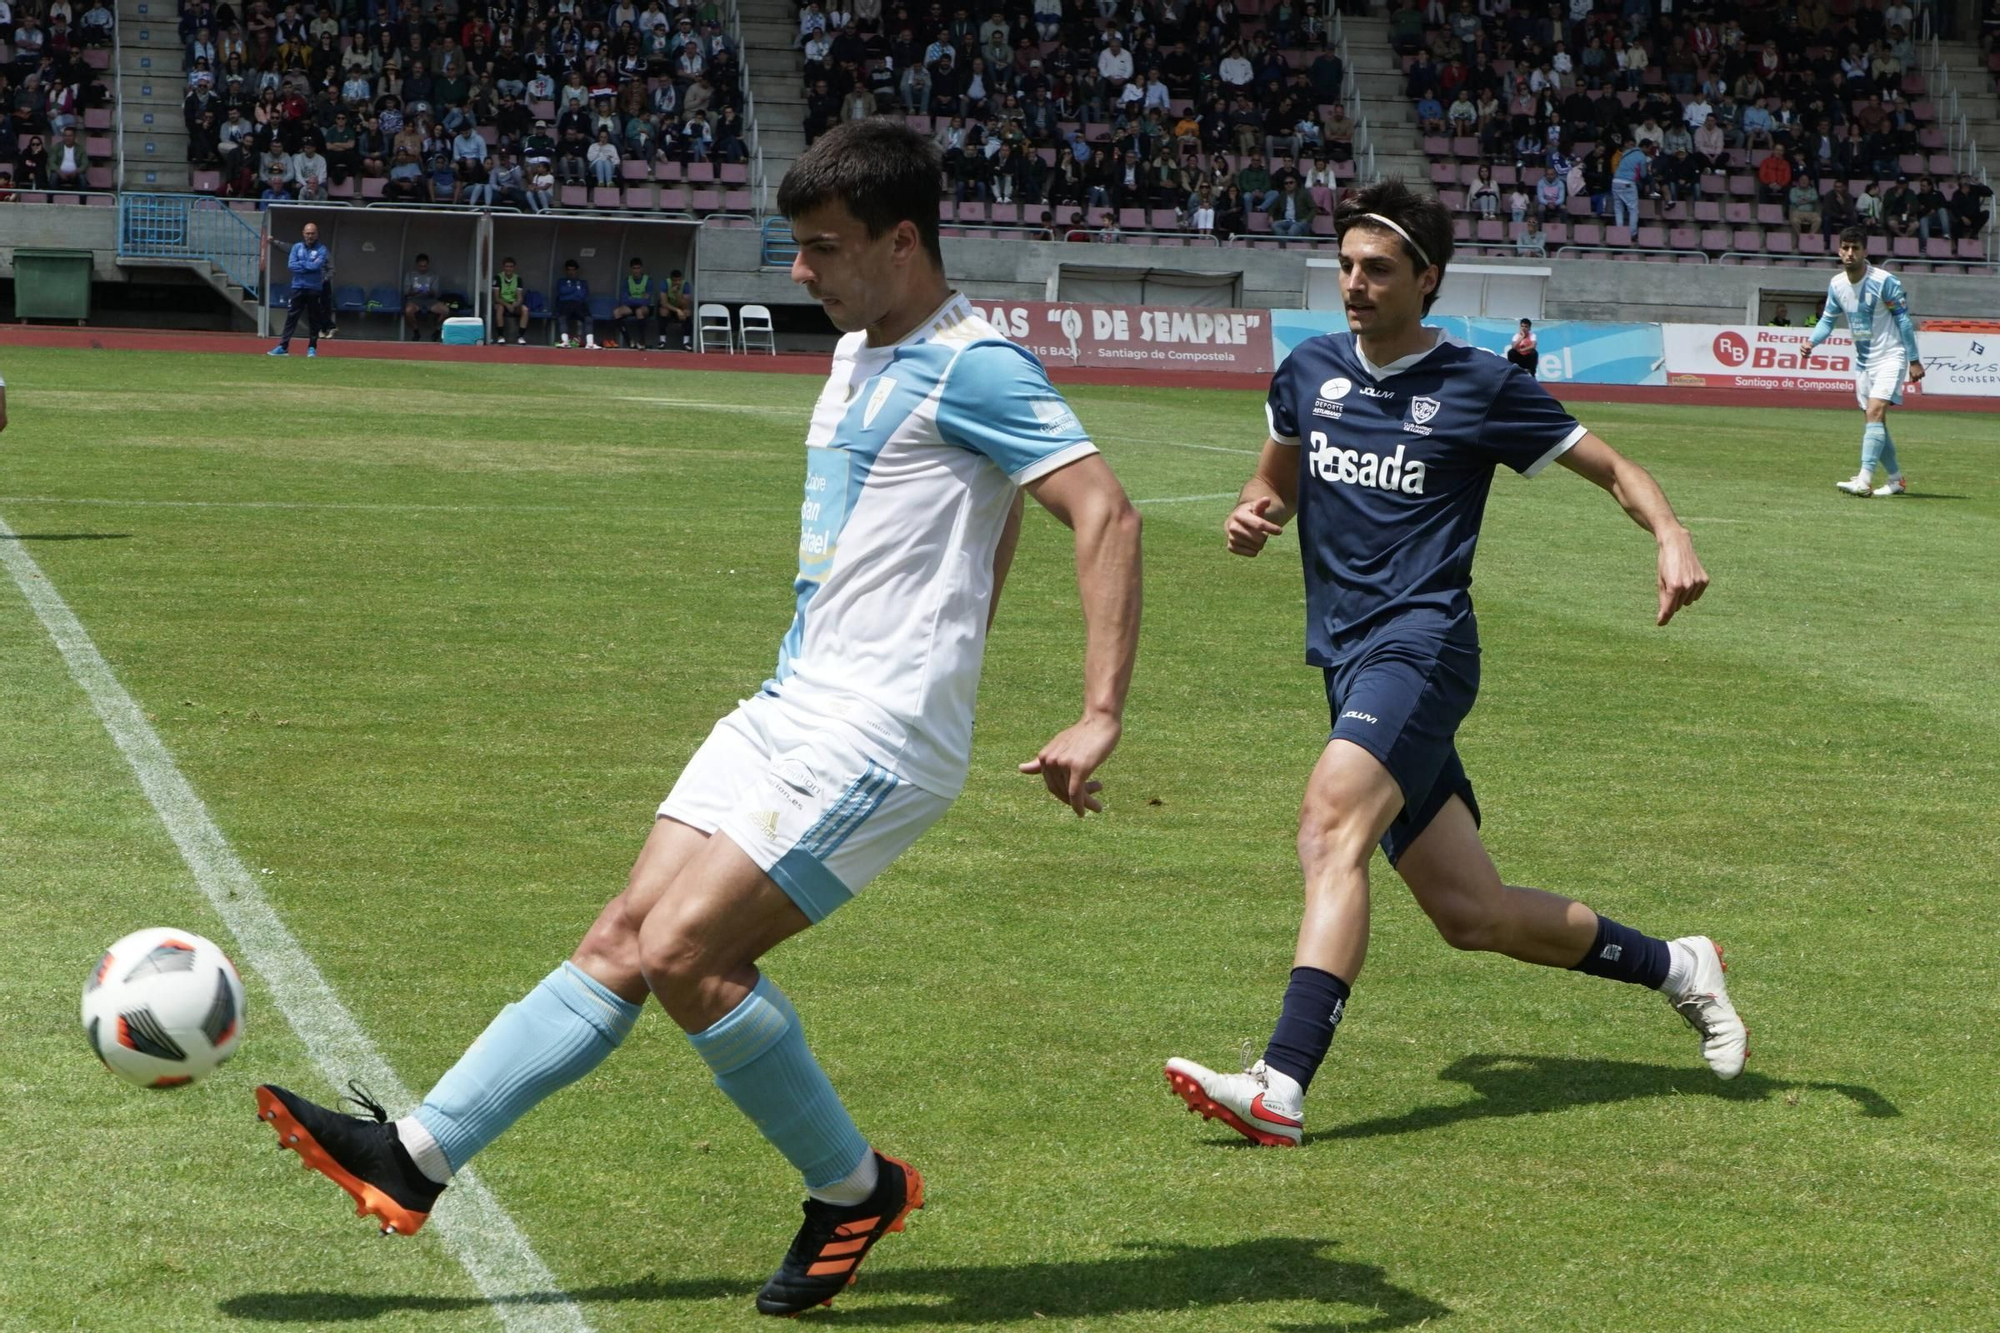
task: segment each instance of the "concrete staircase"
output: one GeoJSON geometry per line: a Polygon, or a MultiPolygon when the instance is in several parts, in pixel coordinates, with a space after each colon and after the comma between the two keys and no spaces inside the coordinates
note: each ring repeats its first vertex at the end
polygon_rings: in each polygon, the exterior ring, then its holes
{"type": "Polygon", "coordinates": [[[1413,105],[1404,94],[1405,80],[1400,59],[1390,46],[1387,18],[1342,16],[1347,60],[1376,155],[1375,168],[1382,177],[1400,177],[1421,189],[1428,186],[1429,171],[1414,116],[1413,105]]]}
{"type": "Polygon", "coordinates": [[[117,67],[122,83],[122,99],[118,108],[123,130],[125,154],[120,188],[134,191],[187,192],[192,180],[186,159],[187,139],[182,119],[182,104],[186,89],[176,11],[172,0],[117,0],[118,42],[117,67]]]}
{"type": "MultiPolygon", "coordinates": [[[[2000,174],[2000,93],[1996,93],[1996,75],[1987,69],[1984,53],[1974,44],[1962,42],[1940,42],[1940,52],[1945,58],[1953,88],[1957,92],[1959,110],[1966,118],[1972,142],[1977,146],[1981,167],[1990,175],[2000,174]]],[[[1940,116],[1948,114],[1948,107],[1939,105],[1940,116]]]]}
{"type": "Polygon", "coordinates": [[[792,0],[736,0],[744,50],[740,57],[749,74],[750,91],[755,104],[756,125],[770,197],[758,201],[761,207],[774,208],[776,188],[793,161],[803,152],[805,102],[802,55],[792,46],[797,8],[792,0]]]}

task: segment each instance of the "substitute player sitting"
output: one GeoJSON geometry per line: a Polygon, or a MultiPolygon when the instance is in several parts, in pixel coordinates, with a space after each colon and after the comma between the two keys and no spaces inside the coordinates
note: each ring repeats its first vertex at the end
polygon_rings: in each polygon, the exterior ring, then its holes
{"type": "Polygon", "coordinates": [[[848,901],[946,811],[966,778],[983,647],[1019,529],[1021,488],[1072,529],[1087,632],[1082,715],[1022,767],[1079,814],[1100,808],[1092,776],[1118,743],[1140,620],[1140,521],[1123,490],[1031,353],[1007,341],[945,282],[937,233],[938,149],[902,123],[875,119],[829,130],[786,174],[778,198],[799,245],[792,272],[844,332],[808,429],[795,612],[772,679],[716,726],[669,792],[625,889],[604,908],[570,959],[501,1013],[409,1117],[340,1115],[277,1087],[258,1089],[260,1112],[311,1165],[337,1182],[390,1231],[416,1231],[451,1175],[540,1100],[589,1072],[624,1040],[651,994],[683,1030],[719,1086],[805,1178],[805,1221],[756,1308],[787,1315],[833,1299],[875,1244],[924,1201],[918,1171],[872,1150],[806,1045],[797,1013],[758,959],[848,901]]]}
{"type": "Polygon", "coordinates": [[[1867,230],[1857,226],[1840,232],[1838,254],[1841,270],[1830,282],[1826,303],[1801,357],[1801,369],[1809,365],[1813,351],[1831,335],[1839,318],[1845,316],[1853,342],[1856,394],[1865,415],[1859,472],[1836,485],[1841,491],[1856,496],[1892,497],[1905,494],[1908,488],[1887,423],[1888,408],[1902,404],[1905,377],[1915,383],[1925,376],[1906,293],[1898,277],[1866,261],[1867,230]],[[1887,473],[1883,486],[1873,485],[1878,462],[1887,473]]]}
{"type": "Polygon", "coordinates": [[[1705,936],[1657,939],[1554,893],[1504,884],[1479,838],[1479,807],[1453,741],[1479,689],[1480,653],[1469,589],[1473,556],[1495,467],[1504,465],[1530,478],[1555,461],[1606,489],[1657,542],[1658,625],[1697,599],[1709,583],[1688,535],[1650,475],[1584,428],[1520,368],[1423,325],[1452,253],[1452,218],[1443,203],[1391,179],[1368,187],[1337,210],[1342,291],[1351,333],[1318,336],[1299,345],[1275,374],[1267,403],[1269,441],[1224,530],[1230,552],[1252,558],[1296,515],[1305,573],[1308,661],[1323,670],[1333,731],[1308,781],[1296,844],[1305,878],[1305,909],[1281,1014],[1263,1056],[1244,1073],[1220,1073],[1178,1057],[1165,1066],[1169,1085],[1194,1109],[1265,1145],[1297,1145],[1303,1136],[1305,1093],[1328,1050],[1364,961],[1369,935],[1369,859],[1378,843],[1448,944],[1661,990],[1700,1035],[1702,1052],[1719,1077],[1736,1077],[1745,1059],[1745,1030],[1724,989],[1721,951],[1705,936]]]}

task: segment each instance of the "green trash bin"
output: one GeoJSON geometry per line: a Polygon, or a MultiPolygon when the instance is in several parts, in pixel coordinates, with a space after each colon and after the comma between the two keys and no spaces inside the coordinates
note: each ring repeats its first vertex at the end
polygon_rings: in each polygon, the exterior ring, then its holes
{"type": "Polygon", "coordinates": [[[93,253],[89,250],[26,248],[14,249],[15,318],[87,321],[90,311],[93,253]]]}

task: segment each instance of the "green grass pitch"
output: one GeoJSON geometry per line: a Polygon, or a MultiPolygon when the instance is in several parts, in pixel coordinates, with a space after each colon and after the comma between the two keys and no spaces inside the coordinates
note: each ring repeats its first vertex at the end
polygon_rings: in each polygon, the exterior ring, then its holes
{"type": "MultiPolygon", "coordinates": [[[[1753,1034],[1749,1072],[1719,1085],[1663,1000],[1627,987],[1447,950],[1379,860],[1373,949],[1295,1152],[1255,1151],[1183,1112],[1159,1073],[1173,1053],[1225,1065],[1275,1017],[1299,907],[1292,821],[1327,724],[1318,675],[1301,664],[1302,587],[1290,536],[1253,563],[1224,556],[1218,525],[1263,436],[1258,394],[1079,387],[1069,395],[1147,518],[1147,621],[1123,745],[1104,772],[1108,813],[1078,822],[1013,767],[1076,715],[1082,637],[1066,533],[1033,506],[988,657],[971,783],[950,816],[852,905],[768,959],[865,1132],[927,1173],[932,1201],[815,1323],[842,1328],[1149,1330],[1973,1330],[2000,1327],[2000,1110],[1996,1110],[2000,830],[2000,532],[1995,417],[1899,414],[1894,426],[1916,489],[1908,500],[1855,502],[1830,484],[1854,470],[1859,413],[1580,405],[1580,418],[1661,478],[1715,579],[1699,606],[1655,630],[1650,543],[1603,494],[1565,471],[1496,480],[1475,586],[1485,649],[1483,697],[1460,738],[1504,876],[1569,893],[1652,933],[1716,935],[1753,1034]]],[[[293,932],[407,1084],[427,1088],[491,1017],[561,959],[628,870],[656,803],[710,724],[767,675],[789,615],[803,430],[817,378],[637,371],[606,357],[562,369],[16,349],[4,358],[12,423],[0,440],[0,516],[81,620],[293,932]]],[[[0,578],[0,1330],[487,1330],[503,1323],[435,1235],[385,1242],[254,1120],[251,1085],[268,1079],[332,1097],[254,972],[243,1049],[209,1081],[171,1094],[139,1093],[101,1071],[76,1026],[77,993],[99,949],[131,928],[169,923],[231,941],[18,587],[0,578]]],[[[598,1073],[544,1105],[478,1160],[481,1174],[596,1330],[758,1328],[749,1300],[797,1224],[798,1182],[725,1100],[657,1011],[598,1073]]]]}

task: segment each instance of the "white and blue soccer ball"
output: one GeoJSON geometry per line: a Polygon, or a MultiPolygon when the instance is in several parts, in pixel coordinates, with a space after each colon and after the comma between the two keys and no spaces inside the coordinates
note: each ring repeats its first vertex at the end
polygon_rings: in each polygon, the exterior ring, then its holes
{"type": "Polygon", "coordinates": [[[80,1015],[93,1051],[115,1075],[143,1087],[166,1088],[184,1085],[207,1075],[229,1058],[241,1040],[245,995],[237,970],[218,946],[193,932],[157,927],[134,932],[113,943],[86,977],[80,1015]]]}

